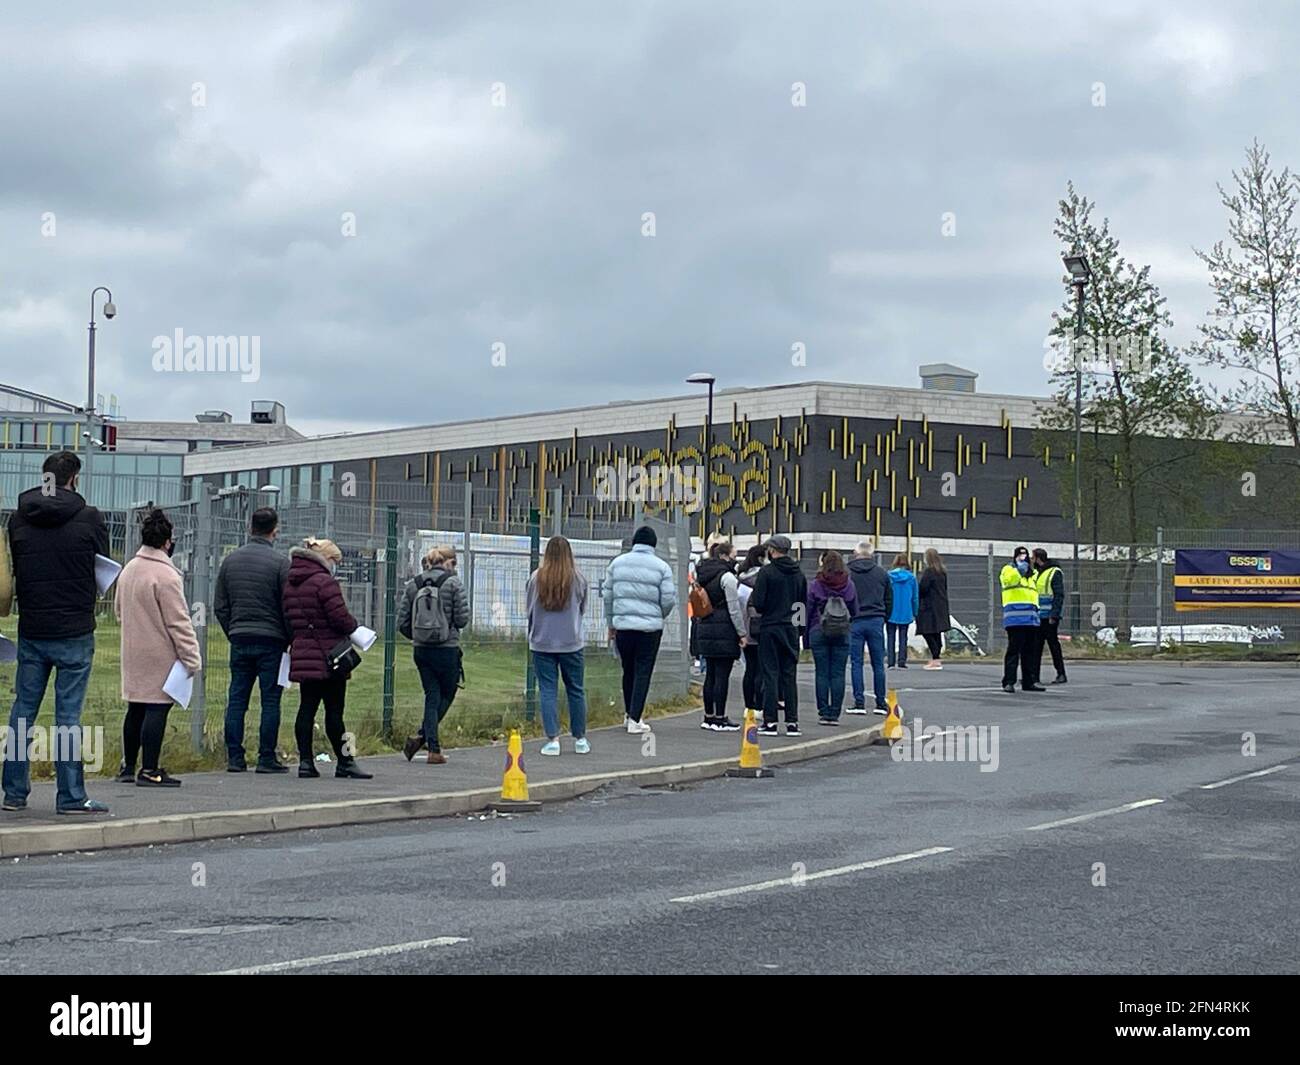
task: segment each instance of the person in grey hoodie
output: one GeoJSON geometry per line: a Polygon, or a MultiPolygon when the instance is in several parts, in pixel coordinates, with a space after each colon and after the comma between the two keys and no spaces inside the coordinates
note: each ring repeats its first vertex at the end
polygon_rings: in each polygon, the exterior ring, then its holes
{"type": "Polygon", "coordinates": [[[892,583],[886,571],[875,561],[873,540],[864,537],[856,546],[853,559],[848,563],[848,571],[856,591],[856,612],[850,631],[850,672],[854,706],[846,714],[865,715],[864,645],[869,655],[872,672],[875,709],[886,711],[885,624],[893,605],[892,583]]]}
{"type": "Polygon", "coordinates": [[[403,751],[409,762],[426,743],[428,764],[445,764],[447,759],[440,749],[438,730],[454,699],[463,671],[459,634],[470,622],[470,607],[464,586],[456,572],[456,551],[450,544],[432,547],[423,559],[423,572],[407,584],[399,609],[397,623],[398,631],[412,641],[414,658],[424,691],[424,714],[421,730],[405,742],[403,751]],[[426,587],[432,588],[443,620],[436,628],[436,636],[416,629],[416,596],[426,587]]]}
{"type": "Polygon", "coordinates": [[[650,526],[642,526],[634,532],[631,551],[614,558],[607,570],[603,591],[603,597],[609,636],[616,646],[622,663],[622,687],[627,733],[638,734],[652,731],[642,717],[665,620],[677,608],[677,593],[672,570],[655,552],[658,537],[650,526]]]}
{"type": "Polygon", "coordinates": [[[745,708],[755,710],[756,716],[761,718],[763,704],[760,684],[762,675],[758,655],[758,617],[749,604],[753,589],[766,558],[766,544],[760,543],[749,549],[739,566],[737,594],[746,625],[742,643],[742,653],[745,664],[742,687],[745,708]]]}
{"type": "Polygon", "coordinates": [[[587,711],[584,687],[584,652],[583,619],[586,606],[588,587],[586,579],[576,568],[570,544],[566,538],[557,535],[549,538],[539,569],[529,576],[526,591],[528,640],[537,676],[541,714],[547,738],[539,753],[549,756],[559,756],[558,682],[562,675],[568,704],[570,731],[574,739],[575,754],[589,754],[591,747],[585,736],[587,711]]]}

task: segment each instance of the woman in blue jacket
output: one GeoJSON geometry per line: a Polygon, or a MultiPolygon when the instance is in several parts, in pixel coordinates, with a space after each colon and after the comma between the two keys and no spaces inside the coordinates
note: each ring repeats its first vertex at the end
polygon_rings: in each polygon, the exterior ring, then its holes
{"type": "Polygon", "coordinates": [[[914,622],[919,606],[919,592],[918,583],[910,565],[909,555],[898,553],[889,572],[893,602],[892,610],[887,620],[887,668],[907,668],[907,644],[910,625],[914,622]]]}

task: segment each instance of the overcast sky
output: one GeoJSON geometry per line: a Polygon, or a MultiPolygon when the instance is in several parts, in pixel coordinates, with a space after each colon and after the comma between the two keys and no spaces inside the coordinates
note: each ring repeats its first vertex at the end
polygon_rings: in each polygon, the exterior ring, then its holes
{"type": "Polygon", "coordinates": [[[1205,270],[1191,252],[1227,234],[1216,190],[1258,136],[1278,162],[1300,167],[1300,15],[1291,3],[708,3],[220,3],[5,4],[0,20],[0,381],[82,402],[89,290],[110,285],[120,312],[99,330],[99,391],[117,394],[124,417],[184,419],[213,406],[246,420],[251,399],[279,398],[302,431],[361,430],[686,392],[685,374],[710,369],[723,387],[824,379],[915,386],[918,364],[945,359],[977,370],[980,390],[1046,394],[1042,343],[1062,294],[1052,222],[1067,179],[1100,204],[1130,259],[1150,263],[1175,317],[1174,340],[1188,340],[1209,304],[1205,270]],[[261,378],[154,371],[155,336],[257,336],[261,378]],[[791,365],[792,344],[806,345],[806,366],[791,365]],[[504,344],[505,366],[492,366],[493,344],[504,344]]]}

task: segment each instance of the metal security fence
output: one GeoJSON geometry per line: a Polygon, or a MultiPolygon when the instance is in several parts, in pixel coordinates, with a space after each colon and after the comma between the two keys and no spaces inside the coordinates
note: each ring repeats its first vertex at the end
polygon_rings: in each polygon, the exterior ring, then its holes
{"type": "MultiPolygon", "coordinates": [[[[590,704],[616,708],[621,700],[621,671],[607,638],[603,602],[607,564],[626,548],[638,523],[656,528],[659,553],[673,569],[679,593],[679,610],[668,620],[650,694],[655,702],[685,695],[690,683],[685,611],[690,544],[684,518],[668,521],[633,510],[625,520],[563,519],[558,505],[543,513],[502,504],[499,493],[465,485],[443,485],[436,509],[426,499],[376,508],[368,501],[341,499],[284,503],[276,492],[240,487],[202,491],[192,499],[167,502],[145,499],[124,510],[107,512],[113,558],[123,564],[139,547],[140,518],[157,504],[174,524],[174,562],[181,571],[204,661],[188,710],[173,709],[171,724],[187,733],[195,750],[220,750],[229,680],[229,649],[215,615],[216,580],[223,558],[247,541],[250,515],[261,506],[275,506],[281,522],[275,548],[286,553],[309,535],[334,540],[344,556],[336,572],[352,615],[379,635],[350,682],[346,723],[353,732],[398,737],[415,730],[422,714],[423,695],[408,643],[395,631],[398,599],[432,544],[454,544],[471,605],[471,621],[461,640],[466,652],[466,678],[448,727],[477,739],[494,726],[534,716],[536,704],[526,640],[526,583],[551,535],[567,535],[589,588],[584,627],[587,643],[587,687],[590,704]]],[[[116,733],[125,708],[119,697],[118,632],[111,592],[100,602],[96,662],[84,720],[116,733]]],[[[282,707],[281,745],[287,750],[298,699],[295,687],[285,692],[282,707]]],[[[16,618],[0,621],[0,632],[14,639],[16,618]]],[[[256,692],[245,735],[255,735],[256,692]]],[[[9,510],[0,510],[0,528],[7,524],[9,510]]]]}

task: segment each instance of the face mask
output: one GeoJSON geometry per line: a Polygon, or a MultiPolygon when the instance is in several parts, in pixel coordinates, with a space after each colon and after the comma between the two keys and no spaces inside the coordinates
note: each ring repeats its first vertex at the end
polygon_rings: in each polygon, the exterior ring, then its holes
{"type": "Polygon", "coordinates": [[[1029,570],[1029,565],[1027,560],[1022,559],[1016,562],[1016,568],[1022,575],[1026,575],[1029,570]]]}

